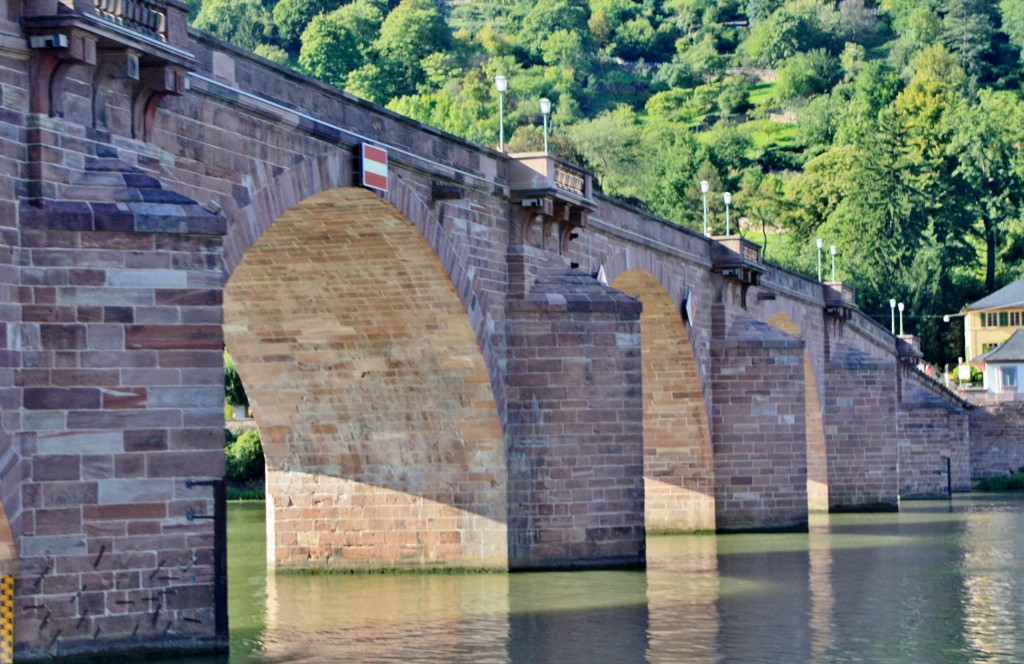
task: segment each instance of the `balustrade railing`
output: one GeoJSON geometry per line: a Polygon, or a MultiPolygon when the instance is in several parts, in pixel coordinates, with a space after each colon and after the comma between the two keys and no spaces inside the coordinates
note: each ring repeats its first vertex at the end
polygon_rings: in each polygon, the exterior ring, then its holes
{"type": "Polygon", "coordinates": [[[167,4],[166,0],[94,0],[97,14],[105,19],[132,30],[161,40],[165,39],[166,14],[167,4]]]}

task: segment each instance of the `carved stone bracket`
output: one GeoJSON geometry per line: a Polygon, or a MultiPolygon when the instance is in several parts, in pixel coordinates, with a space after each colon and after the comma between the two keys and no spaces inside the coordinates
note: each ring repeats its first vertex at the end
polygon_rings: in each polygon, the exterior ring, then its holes
{"type": "Polygon", "coordinates": [[[127,84],[131,99],[131,133],[134,138],[147,139],[156,110],[164,96],[183,94],[186,88],[185,77],[187,71],[195,68],[195,61],[188,49],[187,19],[188,7],[174,0],[27,0],[21,23],[32,53],[31,73],[32,79],[31,111],[53,117],[63,117],[65,90],[68,73],[76,64],[92,67],[93,100],[93,126],[107,130],[107,102],[115,83],[127,84]]]}
{"type": "Polygon", "coordinates": [[[765,271],[762,262],[759,246],[738,236],[715,237],[711,249],[712,270],[720,274],[727,279],[741,285],[741,308],[746,309],[746,298],[749,287],[759,285],[760,277],[765,271]]]}
{"type": "MultiPolygon", "coordinates": [[[[513,242],[527,245],[532,228],[541,225],[542,246],[547,237],[557,237],[557,246],[552,249],[559,255],[565,255],[570,241],[576,236],[576,230],[586,227],[587,217],[596,207],[592,199],[592,177],[590,173],[547,153],[529,153],[512,155],[515,160],[511,166],[510,193],[513,203],[523,211],[514,217],[513,242]]],[[[540,246],[547,251],[550,247],[540,246]]]]}

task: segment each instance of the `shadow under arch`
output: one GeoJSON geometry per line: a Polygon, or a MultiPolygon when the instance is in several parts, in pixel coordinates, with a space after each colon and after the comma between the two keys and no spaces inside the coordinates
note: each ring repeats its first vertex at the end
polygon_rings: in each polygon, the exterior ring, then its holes
{"type": "MultiPolygon", "coordinates": [[[[807,489],[809,510],[828,511],[829,505],[826,446],[820,399],[809,351],[805,344],[804,353],[805,402],[807,451],[807,489]]],[[[803,338],[800,329],[789,314],[780,311],[775,313],[768,319],[767,324],[797,338],[803,338]]]]}
{"type": "Polygon", "coordinates": [[[715,529],[715,502],[714,461],[703,390],[695,356],[679,310],[660,281],[650,273],[641,269],[630,269],[615,277],[612,287],[639,298],[643,304],[641,323],[642,372],[644,407],[643,427],[644,433],[645,524],[648,532],[689,532],[715,529]]]}
{"type": "Polygon", "coordinates": [[[236,263],[225,291],[225,339],[252,400],[267,459],[268,564],[278,568],[507,567],[507,472],[502,428],[487,366],[465,305],[435,249],[412,222],[388,202],[366,189],[333,188],[302,199],[274,220],[236,263]]]}

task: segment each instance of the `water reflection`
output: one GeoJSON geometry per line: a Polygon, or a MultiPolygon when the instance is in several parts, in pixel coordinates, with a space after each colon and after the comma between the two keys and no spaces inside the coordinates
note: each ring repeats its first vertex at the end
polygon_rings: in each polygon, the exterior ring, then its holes
{"type": "Polygon", "coordinates": [[[1024,662],[1024,500],[968,497],[953,502],[907,503],[900,514],[813,516],[808,534],[653,537],[648,540],[648,572],[593,572],[525,574],[266,576],[262,553],[261,514],[258,508],[231,506],[232,663],[373,661],[378,662],[697,662],[1024,662]]]}

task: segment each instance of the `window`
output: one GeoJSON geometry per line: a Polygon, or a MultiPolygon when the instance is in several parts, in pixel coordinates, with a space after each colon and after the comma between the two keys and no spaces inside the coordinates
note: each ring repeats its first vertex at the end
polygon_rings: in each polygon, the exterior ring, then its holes
{"type": "Polygon", "coordinates": [[[1010,312],[1009,316],[1010,322],[1008,323],[1012,326],[1021,326],[1021,311],[1013,311],[1015,312],[1010,312]]]}
{"type": "Polygon", "coordinates": [[[1000,345],[997,343],[982,343],[982,353],[986,353],[994,349],[1000,345]]]}
{"type": "Polygon", "coordinates": [[[1009,325],[1008,312],[999,312],[999,326],[1005,327],[1009,325]]]}
{"type": "Polygon", "coordinates": [[[987,325],[992,327],[997,326],[998,322],[997,321],[997,314],[993,312],[987,314],[987,325]]]}
{"type": "Polygon", "coordinates": [[[986,313],[983,312],[979,314],[979,326],[981,327],[985,327],[986,325],[986,321],[987,317],[986,313]]]}
{"type": "Polygon", "coordinates": [[[1011,391],[1016,389],[1017,381],[1017,371],[1016,367],[1000,367],[1001,385],[1003,390],[1011,391]]]}

